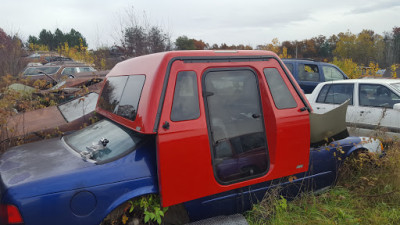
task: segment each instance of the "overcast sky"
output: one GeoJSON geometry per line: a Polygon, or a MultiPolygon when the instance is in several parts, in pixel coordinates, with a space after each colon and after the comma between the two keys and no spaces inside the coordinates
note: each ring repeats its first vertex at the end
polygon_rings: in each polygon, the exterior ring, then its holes
{"type": "Polygon", "coordinates": [[[314,0],[246,0],[203,0],[199,1],[187,0],[45,0],[1,0],[0,15],[0,27],[9,34],[17,34],[25,40],[31,35],[38,36],[42,28],[54,32],[56,28],[60,28],[63,32],[69,32],[72,27],[80,32],[86,38],[90,48],[96,48],[103,45],[110,46],[118,40],[118,31],[121,23],[119,18],[123,17],[126,10],[133,7],[139,20],[143,17],[144,11],[151,25],[158,25],[170,33],[173,41],[179,36],[185,35],[191,38],[200,39],[210,44],[248,44],[254,47],[259,44],[271,43],[272,38],[278,38],[281,42],[287,40],[301,40],[321,35],[329,36],[348,31],[357,34],[364,29],[370,29],[381,35],[384,31],[391,32],[393,27],[400,26],[400,0],[376,0],[372,1],[360,0],[338,0],[334,1],[314,0]]]}

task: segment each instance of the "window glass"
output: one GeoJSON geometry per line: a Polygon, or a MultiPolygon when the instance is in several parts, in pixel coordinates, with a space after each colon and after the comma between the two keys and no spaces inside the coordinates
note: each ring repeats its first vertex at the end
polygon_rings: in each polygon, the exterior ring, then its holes
{"type": "Polygon", "coordinates": [[[311,81],[316,82],[320,81],[318,66],[313,64],[298,64],[298,77],[300,81],[311,81]]]}
{"type": "Polygon", "coordinates": [[[325,86],[321,91],[320,95],[317,100],[317,102],[332,104],[341,104],[347,100],[347,99],[351,99],[350,100],[349,104],[352,105],[353,103],[353,94],[354,84],[333,84],[329,86],[329,90],[324,90],[325,86]]]}
{"type": "Polygon", "coordinates": [[[399,93],[400,91],[400,83],[394,83],[390,85],[395,88],[395,90],[396,88],[399,93]]]}
{"type": "Polygon", "coordinates": [[[286,66],[293,75],[294,69],[294,67],[292,63],[285,63],[286,66]]]}
{"type": "Polygon", "coordinates": [[[322,67],[325,79],[325,81],[343,80],[344,78],[344,77],[340,71],[337,68],[330,66],[323,65],[322,67]]]}
{"type": "Polygon", "coordinates": [[[101,94],[98,105],[101,108],[108,111],[131,120],[135,119],[140,98],[145,79],[145,75],[133,75],[131,76],[126,76],[112,77],[108,78],[101,94]]]}
{"type": "Polygon", "coordinates": [[[269,87],[275,104],[278,109],[294,108],[297,107],[297,104],[285,83],[279,72],[276,68],[265,68],[264,70],[264,74],[266,78],[269,87]]]}
{"type": "Polygon", "coordinates": [[[98,122],[64,137],[63,138],[66,143],[83,157],[87,156],[87,159],[95,160],[97,163],[109,160],[118,158],[134,150],[137,145],[144,139],[144,136],[137,133],[109,120],[105,119],[98,122]],[[107,139],[108,143],[104,147],[100,139],[107,139]]]}
{"type": "Polygon", "coordinates": [[[195,71],[183,71],[178,73],[176,82],[172,108],[171,115],[171,121],[179,121],[190,120],[198,118],[200,115],[197,82],[197,77],[195,71]]]}
{"type": "Polygon", "coordinates": [[[317,99],[316,102],[320,103],[324,103],[326,98],[326,96],[331,85],[330,84],[328,85],[324,85],[321,90],[317,99]]]}
{"type": "Polygon", "coordinates": [[[267,171],[268,165],[267,146],[260,100],[260,96],[256,76],[251,70],[229,70],[227,71],[216,71],[208,72],[205,76],[205,99],[208,112],[208,116],[211,133],[213,163],[217,180],[230,183],[237,180],[241,180],[263,174],[267,171]]]}
{"type": "Polygon", "coordinates": [[[89,113],[94,111],[95,109],[98,98],[98,94],[94,92],[92,92],[85,95],[57,106],[60,111],[65,119],[69,122],[73,121],[80,118],[89,113]]]}
{"type": "Polygon", "coordinates": [[[48,75],[54,74],[61,68],[58,66],[44,66],[42,67],[29,67],[24,71],[23,75],[27,76],[32,75],[41,75],[41,72],[46,73],[48,75]]]}
{"type": "Polygon", "coordinates": [[[74,67],[68,67],[64,68],[61,74],[66,75],[72,75],[76,73],[76,68],[74,67]]]}
{"type": "Polygon", "coordinates": [[[378,107],[393,108],[393,104],[400,103],[400,97],[388,88],[382,85],[372,84],[360,84],[359,97],[360,106],[367,106],[378,107]]]}
{"type": "Polygon", "coordinates": [[[94,71],[96,70],[91,67],[79,67],[80,72],[87,72],[94,71]]]}

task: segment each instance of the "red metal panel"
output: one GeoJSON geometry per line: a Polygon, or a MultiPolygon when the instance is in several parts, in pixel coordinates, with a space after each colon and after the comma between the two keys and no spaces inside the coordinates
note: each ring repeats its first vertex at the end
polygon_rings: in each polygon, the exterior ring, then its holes
{"type": "MultiPolygon", "coordinates": [[[[263,68],[274,67],[283,73],[278,62],[274,60],[266,62],[232,62],[210,63],[184,63],[180,61],[175,62],[172,68],[159,128],[157,141],[159,181],[163,207],[226,191],[306,171],[308,167],[309,153],[309,131],[308,112],[299,110],[304,106],[299,97],[294,96],[298,106],[293,109],[278,110],[275,107],[263,74],[263,68]],[[215,179],[211,159],[210,148],[205,116],[204,102],[201,93],[201,76],[205,70],[212,67],[250,67],[256,71],[260,82],[260,87],[270,160],[270,169],[266,175],[253,179],[227,185],[219,184],[215,179]],[[195,71],[198,76],[200,103],[200,118],[190,121],[172,122],[170,118],[176,75],[179,71],[195,71]],[[164,121],[170,124],[169,129],[162,128],[164,121]]],[[[284,77],[286,83],[291,87],[290,82],[284,77]]]]}

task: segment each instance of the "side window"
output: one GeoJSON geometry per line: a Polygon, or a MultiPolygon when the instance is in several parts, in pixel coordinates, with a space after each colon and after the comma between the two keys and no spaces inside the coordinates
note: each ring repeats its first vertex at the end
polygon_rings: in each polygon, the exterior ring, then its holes
{"type": "Polygon", "coordinates": [[[64,75],[71,75],[75,74],[75,68],[73,67],[68,67],[64,68],[61,74],[64,75]]]}
{"type": "Polygon", "coordinates": [[[294,67],[292,63],[285,63],[286,66],[293,75],[294,69],[294,67]]]}
{"type": "Polygon", "coordinates": [[[176,81],[175,90],[173,99],[173,103],[171,113],[171,121],[179,121],[190,120],[198,118],[200,115],[199,103],[197,83],[197,77],[195,71],[184,71],[178,73],[176,81]]]}
{"type": "Polygon", "coordinates": [[[367,106],[378,107],[393,108],[393,104],[400,103],[400,97],[393,92],[388,88],[382,85],[370,84],[360,84],[359,93],[359,102],[360,106],[367,106]]]}
{"type": "Polygon", "coordinates": [[[285,83],[279,72],[276,68],[265,68],[264,70],[264,74],[265,76],[274,101],[275,105],[278,109],[282,109],[293,108],[297,107],[297,104],[285,83]]]}
{"type": "Polygon", "coordinates": [[[353,103],[353,96],[354,84],[335,84],[331,85],[327,85],[322,88],[320,94],[317,99],[317,102],[321,103],[334,104],[341,104],[347,100],[348,99],[350,99],[350,103],[348,104],[352,105],[353,103]]]}
{"type": "Polygon", "coordinates": [[[269,165],[268,156],[267,143],[262,113],[260,95],[256,74],[251,69],[239,69],[237,70],[219,70],[206,72],[203,78],[203,89],[208,122],[210,133],[211,151],[216,179],[221,183],[227,184],[244,180],[256,177],[266,173],[269,165]]]}
{"type": "Polygon", "coordinates": [[[94,69],[90,67],[79,67],[80,72],[87,72],[94,71],[94,69]]]}
{"type": "Polygon", "coordinates": [[[98,101],[98,107],[115,114],[126,118],[134,121],[136,117],[138,106],[142,90],[145,80],[145,75],[132,75],[130,76],[122,76],[112,77],[108,78],[104,86],[101,94],[98,101]]]}
{"type": "Polygon", "coordinates": [[[298,77],[300,81],[307,81],[318,82],[320,81],[319,70],[317,65],[313,64],[299,64],[298,67],[298,77]]]}
{"type": "Polygon", "coordinates": [[[336,68],[331,66],[327,66],[326,65],[322,66],[323,71],[325,80],[326,81],[343,80],[344,78],[344,77],[340,71],[336,68]]]}
{"type": "Polygon", "coordinates": [[[324,103],[326,98],[326,96],[331,85],[329,84],[325,85],[324,85],[321,90],[316,101],[318,103],[324,103]]]}

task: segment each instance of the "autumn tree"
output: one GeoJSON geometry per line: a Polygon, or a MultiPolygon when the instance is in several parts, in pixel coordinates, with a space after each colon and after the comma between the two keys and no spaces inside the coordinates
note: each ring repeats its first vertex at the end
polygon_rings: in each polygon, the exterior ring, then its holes
{"type": "Polygon", "coordinates": [[[17,76],[22,69],[25,65],[24,61],[22,59],[23,52],[22,47],[22,42],[17,35],[7,35],[0,27],[0,76],[9,75],[17,76]]]}
{"type": "Polygon", "coordinates": [[[389,66],[393,64],[399,64],[400,62],[400,27],[394,27],[390,33],[386,32],[383,39],[384,45],[384,56],[385,66],[389,66]]]}

